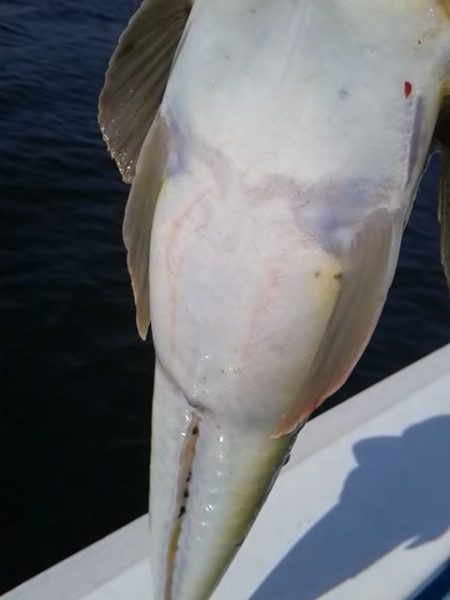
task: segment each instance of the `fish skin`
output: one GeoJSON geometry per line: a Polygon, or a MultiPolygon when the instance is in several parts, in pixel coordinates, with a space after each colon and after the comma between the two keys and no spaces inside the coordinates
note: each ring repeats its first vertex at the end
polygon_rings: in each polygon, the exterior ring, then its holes
{"type": "MultiPolygon", "coordinates": [[[[154,412],[154,423],[159,425],[152,439],[152,451],[156,459],[151,468],[151,487],[155,491],[151,497],[155,503],[154,510],[150,510],[153,569],[155,584],[155,598],[180,598],[190,600],[208,598],[218,581],[225,566],[229,564],[242,543],[246,531],[255,518],[261,503],[267,494],[294,440],[294,436],[285,436],[281,440],[271,439],[269,434],[263,435],[258,430],[251,432],[235,423],[229,424],[210,415],[201,417],[191,474],[186,470],[181,482],[189,491],[189,497],[182,500],[186,511],[181,519],[174,483],[180,473],[175,468],[179,464],[173,455],[186,441],[179,429],[181,423],[164,404],[170,399],[174,405],[176,390],[164,375],[161,366],[157,363],[155,381],[156,388],[154,412]],[[160,548],[169,548],[174,529],[174,518],[178,546],[176,555],[169,557],[160,548]],[[169,567],[174,572],[167,577],[166,571],[169,567]],[[180,442],[179,446],[167,440],[180,442]]],[[[186,403],[178,405],[178,417],[186,410],[186,403]]]]}
{"type": "MultiPolygon", "coordinates": [[[[402,235],[428,155],[444,89],[448,84],[450,29],[444,0],[326,0],[196,0],[158,113],[168,137],[168,162],[153,221],[150,255],[150,308],[156,361],[153,408],[150,510],[155,600],[205,600],[210,597],[267,496],[298,431],[313,410],[345,381],[369,340],[381,312],[396,267],[402,235]]],[[[133,188],[152,160],[153,148],[143,145],[133,188]]]]}

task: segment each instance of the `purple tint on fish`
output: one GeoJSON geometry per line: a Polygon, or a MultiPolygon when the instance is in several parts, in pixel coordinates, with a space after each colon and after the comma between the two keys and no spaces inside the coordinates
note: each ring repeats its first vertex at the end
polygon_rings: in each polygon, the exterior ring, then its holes
{"type": "Polygon", "coordinates": [[[345,251],[347,243],[351,240],[352,234],[374,209],[380,205],[380,197],[387,196],[386,187],[386,182],[377,182],[372,179],[357,179],[340,181],[332,180],[310,186],[303,192],[304,197],[308,198],[308,202],[293,208],[298,226],[307,234],[319,242],[324,249],[338,255],[345,251]]]}
{"type": "Polygon", "coordinates": [[[322,232],[325,236],[333,235],[339,227],[342,227],[342,223],[340,219],[339,219],[334,215],[326,215],[320,219],[318,223],[320,228],[322,232]]]}
{"type": "Polygon", "coordinates": [[[167,125],[169,132],[170,143],[171,147],[167,167],[167,171],[169,175],[175,175],[185,170],[186,168],[186,139],[180,128],[179,124],[172,111],[167,107],[165,111],[164,119],[167,125]]]}

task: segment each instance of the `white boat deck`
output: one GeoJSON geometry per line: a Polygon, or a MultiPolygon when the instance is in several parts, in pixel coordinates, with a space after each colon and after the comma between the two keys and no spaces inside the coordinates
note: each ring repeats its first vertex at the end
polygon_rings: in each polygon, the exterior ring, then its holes
{"type": "MultiPolygon", "coordinates": [[[[283,471],[244,545],[214,595],[212,600],[411,600],[449,564],[450,550],[450,348],[449,345],[317,418],[307,425],[295,446],[290,463],[283,471]]],[[[147,518],[143,517],[4,595],[2,600],[152,600],[150,574],[147,558],[148,535],[147,518]]]]}

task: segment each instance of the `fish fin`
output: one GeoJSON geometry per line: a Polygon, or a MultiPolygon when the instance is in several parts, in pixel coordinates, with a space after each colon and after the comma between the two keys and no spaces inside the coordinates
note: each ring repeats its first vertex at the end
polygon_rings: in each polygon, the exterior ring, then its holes
{"type": "Polygon", "coordinates": [[[443,100],[435,134],[438,144],[438,149],[441,155],[438,214],[440,225],[441,249],[441,259],[445,275],[450,290],[450,97],[446,96],[443,100]]]}
{"type": "Polygon", "coordinates": [[[450,288],[450,148],[443,148],[441,152],[440,183],[439,190],[439,198],[438,217],[440,224],[441,250],[441,259],[448,287],[450,288]]]}
{"type": "Polygon", "coordinates": [[[382,208],[373,214],[355,236],[350,247],[342,261],[341,288],[323,338],[312,364],[304,385],[299,391],[297,403],[285,414],[273,433],[273,437],[278,437],[296,430],[322,402],[343,385],[363,352],[375,328],[382,310],[396,267],[403,229],[403,220],[382,208]]]}
{"type": "Polygon", "coordinates": [[[174,58],[190,12],[192,0],[144,0],[121,36],[117,47],[112,56],[105,78],[105,83],[100,95],[99,104],[99,124],[109,151],[116,163],[125,182],[131,183],[135,173],[135,166],[143,143],[157,112],[165,90],[174,58]]]}
{"type": "Polygon", "coordinates": [[[142,339],[146,338],[150,320],[149,267],[150,243],[152,223],[155,208],[164,180],[169,148],[167,127],[163,118],[158,113],[154,120],[150,131],[145,141],[136,166],[136,174],[130,192],[125,212],[123,228],[123,238],[128,252],[127,260],[136,306],[136,318],[138,331],[142,339]]]}

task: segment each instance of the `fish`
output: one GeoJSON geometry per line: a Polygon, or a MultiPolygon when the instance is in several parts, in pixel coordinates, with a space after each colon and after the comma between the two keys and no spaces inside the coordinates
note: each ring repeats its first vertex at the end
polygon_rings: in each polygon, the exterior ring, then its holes
{"type": "Polygon", "coordinates": [[[144,0],[123,32],[109,64],[99,102],[99,121],[103,136],[125,182],[131,184],[123,228],[139,333],[145,339],[151,326],[155,354],[150,477],[150,522],[151,558],[155,600],[204,600],[210,598],[247,534],[289,454],[295,439],[313,411],[345,382],[363,352],[377,324],[396,269],[402,237],[429,155],[440,151],[442,164],[438,214],[441,226],[442,264],[450,282],[450,0],[144,0]]]}

